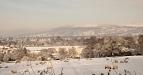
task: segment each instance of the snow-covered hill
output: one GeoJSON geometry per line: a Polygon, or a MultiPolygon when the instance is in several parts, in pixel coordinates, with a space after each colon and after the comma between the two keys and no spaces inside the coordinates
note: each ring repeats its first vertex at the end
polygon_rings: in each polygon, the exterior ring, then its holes
{"type": "Polygon", "coordinates": [[[91,26],[87,27],[88,26],[73,27],[61,27],[49,30],[49,31],[42,33],[37,35],[37,34],[34,36],[49,36],[47,35],[54,36],[97,36],[101,35],[99,36],[106,35],[112,35],[110,36],[119,35],[128,36],[132,35],[136,35],[143,34],[143,27],[129,26],[109,25],[96,25],[95,27],[93,26],[89,27],[91,26]]]}
{"type": "Polygon", "coordinates": [[[50,36],[104,36],[109,35],[113,36],[118,35],[125,36],[136,35],[143,34],[143,26],[128,26],[112,25],[96,25],[94,26],[71,26],[59,27],[51,29],[49,29],[41,31],[32,31],[28,32],[30,31],[20,32],[21,31],[16,32],[4,33],[0,33],[0,36],[10,36],[14,37],[33,36],[41,36],[45,37],[50,36]]]}

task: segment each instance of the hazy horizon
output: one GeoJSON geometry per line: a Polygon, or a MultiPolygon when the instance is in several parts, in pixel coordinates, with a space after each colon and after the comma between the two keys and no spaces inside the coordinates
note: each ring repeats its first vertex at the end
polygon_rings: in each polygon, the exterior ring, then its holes
{"type": "Polygon", "coordinates": [[[142,10],[143,5],[143,1],[141,0],[87,0],[89,1],[85,0],[0,0],[0,31],[22,30],[26,30],[24,29],[31,30],[39,30],[50,29],[55,27],[68,26],[83,26],[81,25],[88,26],[93,26],[98,24],[99,25],[105,24],[117,25],[139,26],[143,26],[143,8],[142,10]]]}

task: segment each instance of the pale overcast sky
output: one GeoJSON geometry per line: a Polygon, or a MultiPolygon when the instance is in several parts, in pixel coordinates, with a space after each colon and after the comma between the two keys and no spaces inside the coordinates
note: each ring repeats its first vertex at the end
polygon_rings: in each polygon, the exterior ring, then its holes
{"type": "Polygon", "coordinates": [[[0,30],[19,29],[25,28],[34,29],[39,29],[55,27],[59,26],[72,25],[86,25],[105,24],[115,24],[122,25],[126,24],[133,25],[143,25],[143,0],[0,0],[0,30]]]}

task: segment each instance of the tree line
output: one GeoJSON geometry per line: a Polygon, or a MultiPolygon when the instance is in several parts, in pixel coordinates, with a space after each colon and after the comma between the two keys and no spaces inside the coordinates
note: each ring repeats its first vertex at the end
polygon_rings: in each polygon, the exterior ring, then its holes
{"type": "Polygon", "coordinates": [[[99,37],[93,36],[88,39],[87,38],[84,42],[85,47],[86,45],[86,48],[82,50],[82,57],[87,58],[100,57],[104,57],[119,56],[123,56],[138,55],[142,55],[143,53],[143,35],[140,35],[135,37],[131,36],[124,36],[112,37],[114,36],[99,37]]]}

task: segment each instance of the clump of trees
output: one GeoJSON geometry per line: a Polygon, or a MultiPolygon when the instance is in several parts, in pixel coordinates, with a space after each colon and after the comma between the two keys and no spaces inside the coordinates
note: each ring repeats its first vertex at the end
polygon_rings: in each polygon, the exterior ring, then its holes
{"type": "Polygon", "coordinates": [[[59,48],[59,57],[60,59],[64,59],[68,58],[68,51],[64,48],[59,48]]]}
{"type": "Polygon", "coordinates": [[[72,48],[68,50],[68,57],[71,58],[76,58],[78,54],[75,48],[73,46],[72,48]]]}
{"type": "Polygon", "coordinates": [[[54,48],[44,49],[39,52],[41,53],[31,53],[27,50],[25,49],[27,48],[20,48],[16,50],[9,50],[8,52],[4,53],[0,53],[0,61],[8,62],[11,61],[19,61],[23,60],[21,61],[27,61],[25,60],[30,61],[28,60],[32,61],[36,60],[45,61],[53,59],[57,59],[55,60],[59,59],[61,60],[69,58],[76,58],[78,54],[75,48],[74,47],[69,49],[63,48],[59,48],[58,51],[54,48]]]}
{"type": "Polygon", "coordinates": [[[26,57],[28,53],[26,49],[27,48],[19,48],[19,49],[11,51],[11,52],[4,53],[0,54],[0,60],[2,61],[9,62],[7,61],[12,61],[21,60],[25,55],[26,57]]]}
{"type": "Polygon", "coordinates": [[[41,60],[46,60],[53,59],[57,60],[58,59],[62,60],[68,58],[76,58],[78,54],[75,48],[74,47],[69,49],[64,48],[60,48],[57,50],[54,48],[45,49],[41,50],[41,52],[37,55],[39,56],[38,59],[40,57],[41,60]]]}
{"type": "Polygon", "coordinates": [[[138,55],[142,55],[143,53],[143,35],[141,35],[137,37],[129,36],[120,36],[114,37],[110,36],[100,37],[95,37],[97,36],[89,37],[91,38],[85,40],[84,44],[86,47],[87,48],[83,49],[82,54],[81,53],[82,57],[88,58],[99,57],[103,57],[118,56],[123,56],[138,55]]]}
{"type": "Polygon", "coordinates": [[[41,52],[39,54],[42,60],[48,60],[48,58],[54,59],[52,58],[54,58],[54,55],[53,54],[57,52],[55,48],[48,48],[50,49],[45,49],[41,50],[41,52]]]}
{"type": "Polygon", "coordinates": [[[82,50],[82,54],[80,54],[84,57],[89,58],[93,58],[95,55],[95,49],[94,51],[95,47],[95,43],[97,43],[96,37],[91,37],[90,39],[86,39],[84,43],[84,44],[88,46],[86,48],[82,50]]]}
{"type": "Polygon", "coordinates": [[[143,35],[140,35],[138,38],[138,40],[139,50],[142,50],[143,52],[143,35]]]}
{"type": "Polygon", "coordinates": [[[3,61],[4,53],[0,53],[0,61],[3,61]]]}

